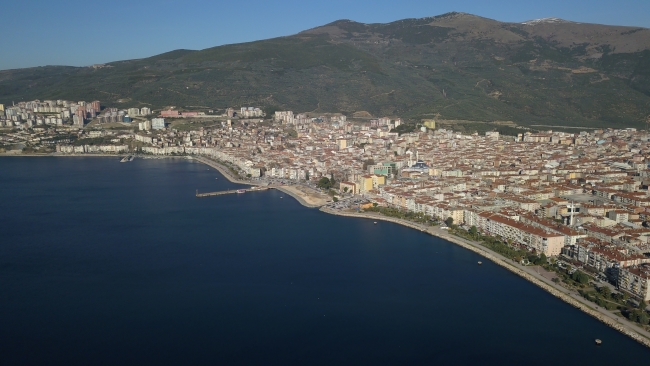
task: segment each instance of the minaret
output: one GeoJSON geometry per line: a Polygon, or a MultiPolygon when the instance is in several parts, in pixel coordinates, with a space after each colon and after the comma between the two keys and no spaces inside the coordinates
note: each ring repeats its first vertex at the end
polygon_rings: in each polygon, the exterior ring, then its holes
{"type": "Polygon", "coordinates": [[[574,201],[571,201],[571,210],[570,221],[569,226],[573,227],[574,223],[574,209],[575,211],[574,201]]]}

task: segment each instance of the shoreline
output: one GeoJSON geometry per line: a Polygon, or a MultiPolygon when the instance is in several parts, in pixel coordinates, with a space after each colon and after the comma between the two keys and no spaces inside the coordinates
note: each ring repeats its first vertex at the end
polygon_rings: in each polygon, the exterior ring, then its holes
{"type": "MultiPolygon", "coordinates": [[[[235,178],[228,169],[228,168],[222,165],[218,162],[204,157],[188,157],[189,160],[195,160],[216,169],[229,181],[236,184],[260,186],[265,186],[257,182],[243,181],[235,178]]],[[[302,205],[308,208],[315,208],[322,207],[326,202],[321,204],[315,203],[310,203],[310,198],[305,193],[305,197],[298,189],[292,189],[293,186],[289,185],[287,186],[278,186],[273,188],[282,192],[294,198],[302,205]]]]}
{"type": "Polygon", "coordinates": [[[235,178],[232,174],[227,168],[216,161],[206,158],[198,156],[199,157],[191,156],[185,156],[185,158],[189,160],[193,160],[204,164],[209,166],[215,169],[221,173],[226,179],[233,183],[237,184],[248,185],[261,186],[261,184],[256,182],[244,181],[235,178]]]}
{"type": "Polygon", "coordinates": [[[126,156],[130,154],[58,154],[54,153],[50,154],[24,154],[20,153],[16,154],[0,153],[0,157],[113,157],[118,158],[122,156],[126,156]]]}
{"type": "Polygon", "coordinates": [[[324,205],[316,204],[311,204],[306,201],[305,198],[301,197],[298,193],[288,189],[284,187],[276,187],[274,188],[292,197],[298,201],[299,203],[308,208],[316,208],[321,207],[324,205]]]}
{"type": "MultiPolygon", "coordinates": [[[[408,221],[376,214],[344,212],[327,208],[323,205],[310,204],[298,193],[284,187],[274,187],[297,200],[300,204],[308,208],[318,208],[322,212],[333,215],[385,221],[397,224],[427,233],[471,251],[483,257],[528,281],[555,297],[576,308],[643,345],[650,348],[650,335],[645,336],[635,329],[633,324],[625,325],[611,313],[605,313],[595,310],[590,303],[584,303],[585,299],[563,292],[570,290],[555,285],[536,277],[511,263],[505,258],[478,244],[474,244],[467,240],[452,235],[444,231],[430,227],[424,227],[408,221]]],[[[244,185],[261,186],[262,184],[257,182],[243,181],[235,178],[227,168],[216,161],[201,156],[160,156],[160,158],[181,158],[189,160],[194,160],[214,168],[232,183],[244,185]]],[[[59,157],[63,156],[80,157],[119,157],[119,154],[63,154],[59,155],[49,154],[0,154],[0,156],[59,157]]],[[[622,320],[627,322],[627,318],[622,320]]]]}
{"type": "Polygon", "coordinates": [[[443,235],[430,228],[423,228],[414,223],[403,220],[381,215],[342,212],[323,207],[319,210],[332,215],[386,221],[401,225],[424,232],[450,242],[473,252],[483,257],[530,282],[555,297],[576,308],[643,345],[650,348],[650,339],[631,327],[624,324],[619,320],[612,318],[613,314],[607,315],[592,308],[589,303],[584,303],[582,298],[577,299],[541,279],[535,277],[510,263],[504,258],[479,244],[474,245],[458,237],[449,234],[443,235]]]}

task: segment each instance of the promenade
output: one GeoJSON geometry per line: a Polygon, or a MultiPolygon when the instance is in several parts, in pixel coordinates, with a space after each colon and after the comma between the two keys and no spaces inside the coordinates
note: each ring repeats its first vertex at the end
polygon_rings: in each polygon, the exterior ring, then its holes
{"type": "MultiPolygon", "coordinates": [[[[361,218],[391,222],[409,227],[429,234],[451,242],[480,255],[500,266],[520,276],[565,302],[579,309],[609,326],[630,337],[649,348],[650,346],[650,333],[624,318],[594,304],[585,299],[577,292],[554,283],[536,271],[534,267],[524,266],[505,257],[483,246],[478,242],[458,237],[439,227],[431,227],[396,218],[388,217],[375,213],[363,213],[345,212],[323,207],[320,210],[326,213],[342,216],[361,218]]],[[[593,336],[598,339],[598,334],[593,336]]]]}
{"type": "Polygon", "coordinates": [[[259,183],[242,180],[234,175],[231,171],[222,165],[215,161],[204,157],[196,156],[191,156],[190,159],[195,160],[202,163],[212,167],[217,170],[225,177],[230,181],[234,183],[240,184],[253,185],[262,185],[259,183]]]}

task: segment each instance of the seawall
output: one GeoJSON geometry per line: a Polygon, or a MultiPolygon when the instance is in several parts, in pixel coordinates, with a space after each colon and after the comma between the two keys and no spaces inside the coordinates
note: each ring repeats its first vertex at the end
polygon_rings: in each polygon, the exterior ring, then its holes
{"type": "Polygon", "coordinates": [[[650,340],[627,326],[595,310],[587,304],[577,300],[539,279],[505,261],[505,259],[498,258],[493,252],[486,248],[474,246],[465,242],[461,239],[450,235],[444,236],[438,235],[433,231],[424,229],[416,224],[403,220],[384,216],[342,212],[323,207],[320,211],[335,215],[386,221],[402,225],[422,231],[425,231],[430,234],[453,243],[482,256],[496,264],[518,275],[546,291],[556,297],[595,318],[610,327],[626,335],[640,343],[650,348],[650,340]]]}

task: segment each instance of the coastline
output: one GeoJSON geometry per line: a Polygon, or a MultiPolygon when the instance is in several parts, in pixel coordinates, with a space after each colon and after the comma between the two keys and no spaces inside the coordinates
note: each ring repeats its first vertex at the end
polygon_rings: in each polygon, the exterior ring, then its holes
{"type": "Polygon", "coordinates": [[[321,207],[321,205],[311,204],[307,203],[303,197],[293,191],[291,191],[283,187],[276,187],[275,189],[279,190],[295,199],[301,204],[306,207],[310,208],[314,208],[321,207]]]}
{"type": "Polygon", "coordinates": [[[185,156],[186,159],[190,160],[194,160],[209,166],[215,169],[221,173],[228,180],[233,183],[245,185],[249,185],[260,186],[261,184],[256,182],[244,181],[238,179],[234,177],[230,171],[225,167],[219,163],[213,160],[206,158],[198,156],[185,156]]]}
{"type": "Polygon", "coordinates": [[[127,155],[129,154],[59,154],[55,153],[47,154],[28,154],[18,153],[14,154],[4,153],[0,153],[0,157],[111,157],[118,158],[118,157],[127,155]]]}
{"type": "MultiPolygon", "coordinates": [[[[312,208],[317,208],[323,206],[327,201],[313,197],[301,191],[297,188],[293,186],[282,186],[278,187],[272,187],[292,197],[305,207],[312,208]]],[[[233,183],[246,185],[263,186],[263,185],[257,182],[243,181],[234,177],[228,169],[216,161],[202,157],[189,157],[190,160],[195,160],[216,169],[228,180],[233,183]]]]}
{"type": "Polygon", "coordinates": [[[342,212],[323,207],[319,211],[334,215],[368,219],[386,221],[398,224],[424,232],[455,244],[482,256],[487,259],[532,283],[557,298],[589,315],[610,327],[631,338],[645,346],[650,348],[650,338],[641,334],[639,331],[623,324],[618,319],[612,318],[613,314],[609,316],[592,308],[589,303],[584,303],[581,297],[576,298],[544,280],[538,278],[508,262],[507,259],[477,244],[471,244],[471,242],[444,232],[440,229],[436,230],[419,226],[416,224],[403,220],[380,215],[342,212]]]}
{"type": "MultiPolygon", "coordinates": [[[[561,288],[529,273],[507,261],[507,259],[476,243],[474,244],[469,241],[452,235],[438,228],[425,227],[408,221],[376,214],[344,212],[327,208],[320,204],[311,204],[307,202],[308,196],[296,189],[288,189],[292,186],[275,188],[291,196],[304,206],[310,208],[320,207],[320,211],[333,215],[385,221],[401,225],[424,232],[455,244],[480,255],[498,265],[525,279],[559,299],[589,315],[621,333],[650,348],[650,334],[642,335],[631,322],[629,325],[624,324],[611,313],[604,313],[593,308],[594,305],[579,297],[570,293],[568,289],[561,288]]],[[[233,183],[245,185],[261,186],[261,183],[240,180],[235,178],[227,168],[213,160],[202,157],[192,156],[161,156],[161,158],[182,158],[199,162],[207,165],[217,170],[227,179],[233,183]]],[[[56,157],[66,156],[75,157],[120,157],[120,154],[0,154],[0,157],[5,156],[56,157]]],[[[622,321],[627,322],[623,317],[622,321]]]]}

